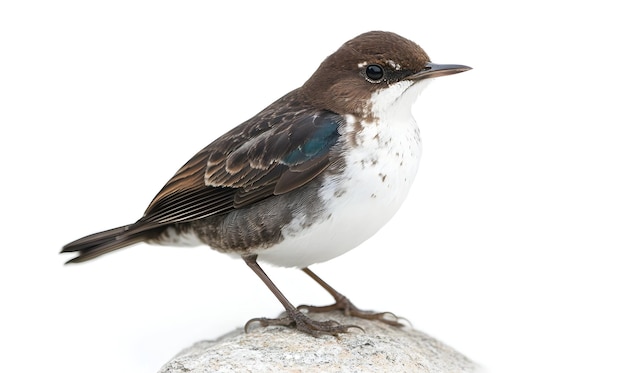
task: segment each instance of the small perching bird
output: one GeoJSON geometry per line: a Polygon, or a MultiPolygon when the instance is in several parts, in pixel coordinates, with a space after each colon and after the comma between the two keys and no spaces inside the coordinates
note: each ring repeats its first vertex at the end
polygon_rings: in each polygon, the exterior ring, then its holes
{"type": "Polygon", "coordinates": [[[393,216],[405,199],[417,172],[421,151],[419,130],[411,112],[412,106],[428,79],[470,70],[464,65],[435,65],[417,44],[393,33],[375,31],[362,34],[347,42],[325,60],[307,82],[276,101],[258,114],[221,136],[189,160],[160,191],[137,222],[88,236],[67,244],[62,251],[79,253],[67,263],[83,262],[139,242],[167,245],[207,245],[218,251],[241,257],[264,282],[286,309],[286,317],[278,319],[253,319],[264,325],[294,325],[298,330],[315,335],[344,333],[352,326],[312,320],[289,302],[258,265],[257,260],[281,266],[300,268],[332,294],[337,303],[324,307],[305,307],[311,312],[341,309],[354,316],[380,320],[397,326],[398,320],[388,314],[362,311],[308,269],[309,265],[329,260],[354,248],[373,235],[393,216]]]}

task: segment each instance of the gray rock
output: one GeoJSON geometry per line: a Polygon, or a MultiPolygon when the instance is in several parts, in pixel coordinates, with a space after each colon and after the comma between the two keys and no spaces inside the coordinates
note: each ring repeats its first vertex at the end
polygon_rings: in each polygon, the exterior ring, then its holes
{"type": "Polygon", "coordinates": [[[431,337],[407,326],[401,327],[389,326],[381,322],[358,319],[345,316],[338,312],[309,315],[316,320],[325,320],[332,319],[344,324],[353,324],[362,327],[366,332],[354,329],[337,337],[331,336],[313,337],[290,328],[274,326],[264,328],[252,326],[247,334],[240,328],[213,341],[201,341],[184,350],[161,368],[160,373],[241,372],[422,372],[435,373],[439,372],[454,373],[475,372],[479,371],[478,366],[463,355],[431,337]]]}

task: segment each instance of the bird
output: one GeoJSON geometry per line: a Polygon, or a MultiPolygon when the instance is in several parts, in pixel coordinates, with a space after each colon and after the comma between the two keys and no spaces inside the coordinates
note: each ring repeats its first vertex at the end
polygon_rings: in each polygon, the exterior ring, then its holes
{"type": "Polygon", "coordinates": [[[67,264],[84,262],[110,252],[138,243],[178,246],[205,246],[242,259],[268,287],[285,309],[284,316],[276,318],[254,318],[245,325],[283,325],[314,336],[345,333],[358,326],[341,324],[332,320],[316,321],[308,313],[340,310],[350,316],[378,320],[393,325],[402,325],[391,312],[363,311],[309,269],[310,265],[330,260],[360,245],[389,221],[403,203],[416,176],[422,148],[419,128],[412,114],[412,107],[421,91],[432,78],[464,72],[472,68],[464,65],[434,64],[418,44],[390,31],[369,31],[354,37],[324,59],[312,76],[299,87],[286,94],[246,121],[228,131],[196,154],[178,170],[153,199],[140,219],[133,223],[86,236],[65,245],[60,253],[77,253],[67,264]],[[336,300],[329,306],[293,306],[264,271],[258,262],[299,269],[319,284],[336,300]]]}

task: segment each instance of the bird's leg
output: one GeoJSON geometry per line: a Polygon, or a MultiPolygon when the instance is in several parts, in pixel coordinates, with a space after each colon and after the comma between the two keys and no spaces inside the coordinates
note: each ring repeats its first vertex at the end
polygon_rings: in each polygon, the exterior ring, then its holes
{"type": "Polygon", "coordinates": [[[378,320],[392,326],[403,326],[403,324],[398,321],[401,319],[391,312],[381,312],[363,311],[358,308],[345,296],[338,292],[309,269],[305,267],[301,270],[312,278],[328,292],[332,295],[335,300],[335,303],[327,306],[311,306],[303,305],[296,307],[300,310],[304,310],[315,313],[326,312],[335,310],[339,310],[343,311],[345,315],[372,320],[378,320]]]}
{"type": "Polygon", "coordinates": [[[253,270],[272,292],[282,304],[286,311],[287,316],[275,319],[263,318],[255,318],[248,321],[243,329],[247,330],[250,324],[257,322],[263,327],[271,325],[293,326],[298,330],[317,337],[325,334],[336,335],[347,332],[352,328],[363,329],[355,325],[342,325],[335,321],[317,321],[310,318],[292,305],[266,274],[256,261],[257,257],[255,254],[251,256],[243,256],[244,262],[253,270]]]}

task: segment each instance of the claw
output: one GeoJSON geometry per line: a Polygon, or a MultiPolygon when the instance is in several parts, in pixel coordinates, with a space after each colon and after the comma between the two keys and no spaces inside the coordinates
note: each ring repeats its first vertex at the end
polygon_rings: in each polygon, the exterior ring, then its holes
{"type": "Polygon", "coordinates": [[[400,316],[396,316],[396,318],[398,322],[401,326],[408,326],[411,328],[413,328],[413,324],[407,318],[400,316]]]}
{"type": "Polygon", "coordinates": [[[247,333],[250,325],[258,322],[261,327],[266,327],[272,325],[276,325],[289,326],[295,322],[287,317],[282,318],[273,319],[265,318],[254,318],[245,323],[244,330],[247,333]]]}
{"type": "Polygon", "coordinates": [[[308,313],[320,313],[334,311],[338,310],[343,311],[346,316],[356,317],[371,320],[377,320],[391,326],[400,327],[406,325],[400,322],[400,320],[405,320],[410,326],[411,324],[406,318],[400,317],[391,312],[380,312],[380,313],[369,311],[365,311],[361,310],[355,306],[345,297],[333,304],[325,306],[319,306],[301,305],[297,307],[298,310],[307,312],[308,313]]]}
{"type": "Polygon", "coordinates": [[[295,324],[296,329],[311,335],[315,337],[319,337],[323,335],[330,335],[337,336],[342,333],[346,333],[353,328],[358,329],[365,333],[363,328],[357,325],[343,325],[334,320],[318,321],[312,319],[297,310],[290,311],[287,312],[287,316],[273,319],[267,318],[255,318],[248,321],[244,327],[244,331],[247,333],[250,326],[255,323],[259,323],[261,327],[274,326],[272,325],[287,326],[292,326],[295,324]]]}
{"type": "Polygon", "coordinates": [[[250,319],[249,322],[248,320],[244,326],[244,332],[247,333],[250,331],[248,329],[250,325],[260,320],[257,318],[253,318],[255,319],[250,319]]]}

